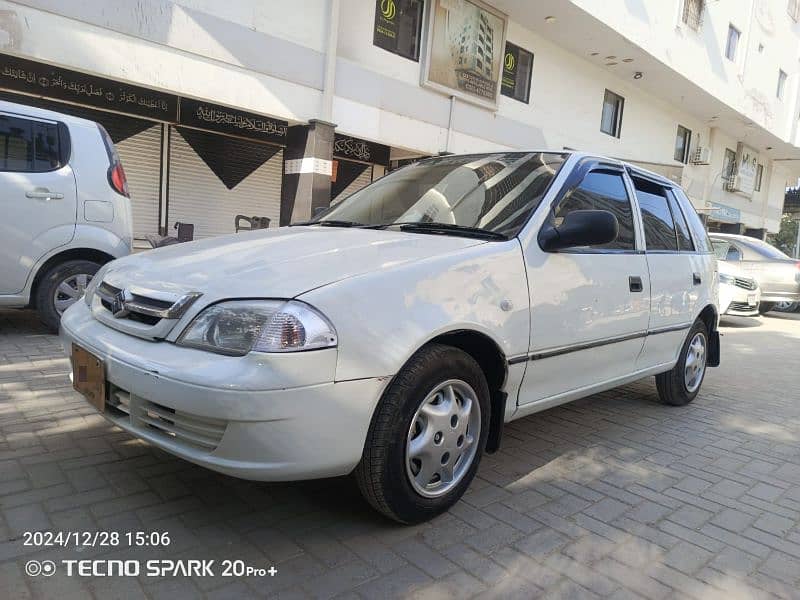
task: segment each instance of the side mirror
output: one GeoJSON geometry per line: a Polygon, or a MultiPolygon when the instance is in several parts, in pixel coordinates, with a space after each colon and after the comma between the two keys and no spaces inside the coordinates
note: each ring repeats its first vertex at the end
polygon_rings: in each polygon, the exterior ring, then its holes
{"type": "Polygon", "coordinates": [[[539,245],[545,251],[554,251],[567,248],[604,245],[614,241],[617,237],[619,230],[619,224],[615,215],[608,211],[602,210],[576,210],[567,214],[559,227],[550,226],[543,229],[539,235],[539,245]]]}

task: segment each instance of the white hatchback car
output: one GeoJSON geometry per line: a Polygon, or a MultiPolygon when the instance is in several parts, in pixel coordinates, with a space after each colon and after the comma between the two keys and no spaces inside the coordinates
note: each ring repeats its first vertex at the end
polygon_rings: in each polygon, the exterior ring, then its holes
{"type": "Polygon", "coordinates": [[[95,122],[59,113],[0,100],[0,211],[3,216],[0,229],[0,307],[35,307],[48,328],[56,331],[62,312],[83,295],[85,287],[102,264],[130,253],[132,246],[132,218],[125,174],[112,141],[105,130],[95,122]]]}
{"type": "Polygon", "coordinates": [[[175,455],[223,473],[253,480],[292,480],[354,474],[364,495],[378,511],[407,524],[429,518],[454,504],[472,481],[482,454],[499,448],[503,423],[653,374],[661,397],[667,404],[684,405],[696,397],[707,367],[719,364],[716,260],[702,224],[683,192],[667,179],[614,160],[584,154],[534,151],[439,157],[406,166],[365,187],[307,223],[168,247],[114,261],[100,271],[81,302],[69,309],[62,320],[63,345],[72,358],[74,385],[113,424],[175,455]]]}

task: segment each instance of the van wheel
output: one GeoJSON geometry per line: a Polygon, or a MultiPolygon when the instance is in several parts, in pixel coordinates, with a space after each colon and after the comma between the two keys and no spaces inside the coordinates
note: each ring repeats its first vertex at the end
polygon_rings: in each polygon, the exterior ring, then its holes
{"type": "Polygon", "coordinates": [[[36,292],[35,301],[37,310],[42,321],[48,329],[54,332],[58,330],[60,319],[63,312],[82,297],[86,287],[100,267],[101,265],[95,262],[87,260],[69,260],[51,267],[41,278],[36,292]]]}
{"type": "Polygon", "coordinates": [[[695,399],[703,382],[706,370],[709,346],[707,328],[701,320],[697,320],[691,328],[681,351],[678,362],[672,370],[656,375],[656,383],[659,396],[663,403],[675,406],[685,405],[695,399]]]}
{"type": "Polygon", "coordinates": [[[390,518],[403,523],[416,523],[429,519],[446,510],[460,499],[474,477],[482,455],[489,429],[490,407],[488,384],[480,367],[473,358],[461,350],[448,346],[433,344],[418,351],[395,377],[384,394],[375,412],[368,432],[363,456],[355,471],[356,480],[363,496],[375,509],[390,518]]]}

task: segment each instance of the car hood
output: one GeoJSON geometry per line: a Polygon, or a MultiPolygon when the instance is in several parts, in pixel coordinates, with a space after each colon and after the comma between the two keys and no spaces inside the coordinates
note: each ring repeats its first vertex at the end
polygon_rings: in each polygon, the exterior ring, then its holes
{"type": "Polygon", "coordinates": [[[319,287],[364,273],[393,267],[439,254],[448,253],[487,242],[483,240],[460,237],[350,228],[312,227],[302,226],[247,232],[169,246],[129,256],[112,262],[103,280],[118,288],[134,285],[141,288],[181,294],[188,292],[203,292],[205,302],[226,298],[262,297],[290,298],[319,287]]]}

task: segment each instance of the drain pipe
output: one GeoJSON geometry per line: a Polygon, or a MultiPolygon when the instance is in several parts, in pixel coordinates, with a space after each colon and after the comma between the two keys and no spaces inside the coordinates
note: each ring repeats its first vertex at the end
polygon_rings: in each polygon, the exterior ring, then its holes
{"type": "Polygon", "coordinates": [[[453,127],[453,118],[454,110],[456,99],[454,95],[450,97],[450,103],[449,112],[448,125],[445,148],[444,152],[439,154],[450,154],[451,152],[450,148],[451,144],[452,133],[453,127]]]}
{"type": "Polygon", "coordinates": [[[327,39],[322,96],[322,120],[332,123],[333,115],[333,99],[335,91],[335,82],[340,8],[340,0],[330,0],[329,5],[329,18],[327,39]]]}

